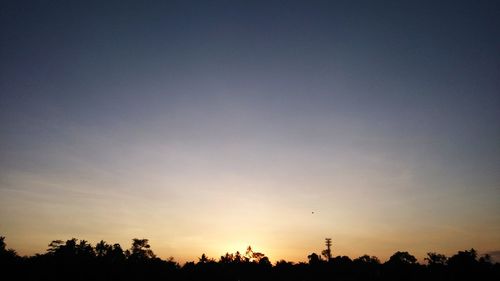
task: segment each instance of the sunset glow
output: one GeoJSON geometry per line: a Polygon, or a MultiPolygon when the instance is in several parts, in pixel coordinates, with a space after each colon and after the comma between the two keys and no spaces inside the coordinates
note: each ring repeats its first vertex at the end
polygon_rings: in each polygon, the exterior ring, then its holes
{"type": "Polygon", "coordinates": [[[182,262],[196,260],[203,254],[216,259],[226,253],[244,252],[249,245],[272,260],[306,261],[309,254],[323,251],[325,237],[333,238],[333,254],[354,257],[369,254],[385,260],[397,250],[409,251],[421,261],[430,250],[449,255],[472,247],[482,254],[500,250],[500,86],[499,53],[500,39],[498,10],[472,1],[450,5],[408,3],[381,7],[370,1],[364,6],[334,1],[285,1],[255,2],[170,1],[145,4],[141,1],[99,2],[60,1],[56,3],[7,1],[1,4],[0,93],[0,233],[21,256],[45,252],[51,240],[77,238],[96,243],[102,240],[129,248],[132,238],[147,238],[158,256],[182,262]]]}

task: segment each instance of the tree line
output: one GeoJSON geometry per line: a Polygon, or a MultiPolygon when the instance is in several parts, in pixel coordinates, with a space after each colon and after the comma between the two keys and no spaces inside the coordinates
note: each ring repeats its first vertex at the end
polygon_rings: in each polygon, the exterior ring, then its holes
{"type": "Polygon", "coordinates": [[[479,256],[475,249],[461,251],[450,257],[434,252],[428,253],[424,264],[420,264],[414,256],[404,251],[395,252],[384,264],[377,257],[366,255],[353,259],[346,256],[331,256],[329,249],[321,254],[311,253],[308,257],[308,262],[295,263],[283,260],[272,264],[266,255],[255,251],[249,246],[245,253],[227,253],[217,259],[208,257],[203,253],[197,262],[187,262],[181,265],[172,258],[164,260],[156,256],[150,246],[148,239],[132,239],[131,248],[123,249],[120,244],[112,244],[102,241],[93,246],[87,240],[70,239],[65,241],[55,240],[49,244],[46,253],[32,256],[19,256],[15,250],[6,248],[5,237],[0,237],[0,279],[5,280],[211,280],[318,280],[322,279],[333,280],[381,280],[500,280],[500,264],[492,261],[489,255],[479,256]]]}

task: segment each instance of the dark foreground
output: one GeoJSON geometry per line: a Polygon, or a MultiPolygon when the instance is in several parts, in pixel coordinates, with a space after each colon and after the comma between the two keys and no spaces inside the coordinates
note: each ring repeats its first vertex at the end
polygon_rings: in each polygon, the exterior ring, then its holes
{"type": "Polygon", "coordinates": [[[130,249],[123,250],[119,244],[112,245],[102,241],[94,247],[85,241],[74,239],[63,241],[58,240],[51,242],[46,253],[28,257],[19,257],[14,250],[6,248],[4,237],[0,237],[0,279],[5,280],[177,280],[326,280],[500,280],[500,264],[492,262],[488,255],[479,257],[474,249],[459,252],[451,257],[429,252],[425,265],[417,263],[416,258],[407,252],[396,252],[387,262],[382,263],[375,257],[366,255],[353,260],[345,256],[329,257],[330,253],[323,250],[322,256],[314,253],[308,256],[309,263],[293,263],[282,260],[273,265],[265,255],[254,251],[249,247],[245,254],[226,254],[218,259],[212,259],[202,255],[197,262],[188,262],[181,266],[173,258],[163,260],[155,256],[146,239],[134,239],[130,249]]]}

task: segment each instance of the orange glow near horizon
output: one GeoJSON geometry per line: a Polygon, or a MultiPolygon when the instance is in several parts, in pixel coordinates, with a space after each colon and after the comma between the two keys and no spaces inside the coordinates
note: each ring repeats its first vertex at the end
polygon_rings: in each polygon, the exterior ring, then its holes
{"type": "MultiPolygon", "coordinates": [[[[346,255],[353,258],[366,254],[378,256],[382,261],[398,250],[408,251],[422,260],[427,252],[434,251],[450,255],[460,250],[475,248],[481,253],[497,248],[500,232],[481,231],[489,221],[468,220],[476,211],[471,208],[460,217],[450,220],[424,205],[383,200],[384,194],[373,193],[360,196],[361,189],[355,185],[343,190],[327,189],[318,193],[311,193],[306,185],[295,184],[293,194],[285,191],[284,186],[291,187],[297,178],[282,179],[282,183],[230,176],[219,176],[211,182],[208,178],[201,178],[190,182],[172,181],[184,187],[174,194],[161,186],[169,185],[167,181],[149,178],[150,188],[139,192],[131,190],[127,193],[113,194],[98,182],[84,188],[78,182],[11,174],[6,180],[21,186],[32,186],[37,192],[21,189],[6,189],[2,191],[10,200],[1,203],[2,235],[7,237],[8,246],[23,254],[43,253],[51,240],[77,238],[96,243],[102,239],[110,243],[118,242],[125,248],[129,247],[132,238],[148,238],[156,254],[164,258],[172,257],[181,262],[195,260],[203,253],[217,259],[226,252],[233,253],[240,251],[243,255],[248,246],[267,255],[273,262],[283,259],[298,262],[307,260],[307,255],[313,252],[320,254],[324,247],[324,237],[333,237],[333,255],[346,255]],[[202,190],[195,188],[202,180],[206,188],[202,190]],[[266,194],[265,190],[276,190],[266,194]],[[405,208],[405,212],[399,212],[400,208],[405,208]]],[[[323,182],[316,181],[315,186],[328,185],[330,181],[349,187],[350,182],[331,177],[329,181],[323,182]]]]}

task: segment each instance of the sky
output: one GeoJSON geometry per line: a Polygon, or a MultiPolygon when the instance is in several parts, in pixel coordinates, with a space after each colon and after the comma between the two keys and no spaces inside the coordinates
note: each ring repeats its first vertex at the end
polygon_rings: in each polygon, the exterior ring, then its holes
{"type": "Polygon", "coordinates": [[[481,253],[500,251],[500,4],[496,1],[44,1],[6,1],[0,3],[0,235],[6,236],[7,245],[25,256],[44,252],[51,240],[77,238],[96,243],[102,239],[129,248],[132,238],[148,238],[155,253],[162,258],[174,257],[178,261],[196,260],[203,253],[216,258],[227,252],[244,252],[248,245],[275,260],[305,261],[310,253],[324,250],[324,237],[333,238],[333,255],[360,256],[367,253],[385,260],[396,251],[408,251],[421,260],[430,251],[451,255],[460,250],[475,248],[481,253]]]}

